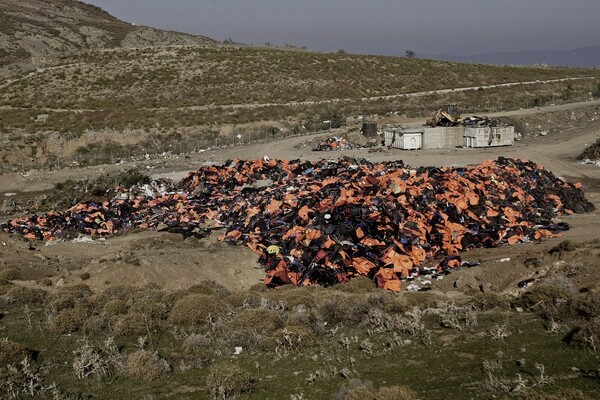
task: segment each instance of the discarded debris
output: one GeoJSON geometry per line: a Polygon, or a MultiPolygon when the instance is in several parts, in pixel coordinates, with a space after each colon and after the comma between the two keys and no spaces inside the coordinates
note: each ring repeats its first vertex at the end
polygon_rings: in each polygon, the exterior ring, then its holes
{"type": "Polygon", "coordinates": [[[462,120],[461,125],[468,127],[476,128],[487,127],[507,127],[511,125],[505,123],[498,119],[491,118],[486,116],[472,116],[466,118],[462,120]]]}
{"type": "Polygon", "coordinates": [[[1,227],[4,231],[17,233],[31,239],[54,240],[76,234],[107,236],[122,230],[164,228],[168,231],[201,238],[208,236],[215,227],[208,227],[207,221],[215,221],[227,229],[221,239],[231,243],[244,243],[257,254],[266,274],[265,283],[270,286],[293,284],[297,286],[320,285],[328,286],[347,281],[358,275],[369,276],[379,287],[395,291],[400,290],[401,280],[423,276],[434,280],[461,264],[459,252],[478,247],[492,247],[536,240],[558,235],[569,227],[566,223],[552,221],[558,214],[592,211],[594,206],[586,200],[579,186],[566,183],[533,162],[503,158],[464,168],[409,168],[401,162],[373,163],[369,161],[345,158],[338,160],[305,161],[269,160],[230,161],[221,166],[206,166],[190,174],[178,184],[178,192],[159,195],[116,196],[112,201],[80,203],[66,211],[13,220],[1,227]],[[268,187],[254,188],[254,182],[269,179],[274,183],[268,187]]]}
{"type": "Polygon", "coordinates": [[[354,145],[347,140],[339,137],[334,136],[325,139],[318,144],[312,151],[330,151],[349,150],[354,149],[354,145]]]}

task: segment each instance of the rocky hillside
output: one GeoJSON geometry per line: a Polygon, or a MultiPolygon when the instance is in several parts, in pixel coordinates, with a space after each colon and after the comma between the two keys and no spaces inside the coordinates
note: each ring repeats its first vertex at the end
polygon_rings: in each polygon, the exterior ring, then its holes
{"type": "Polygon", "coordinates": [[[216,42],[210,38],[135,26],[112,16],[98,7],[75,0],[0,0],[0,79],[6,77],[52,63],[54,55],[90,49],[149,46],[154,45],[207,44],[216,42]]]}

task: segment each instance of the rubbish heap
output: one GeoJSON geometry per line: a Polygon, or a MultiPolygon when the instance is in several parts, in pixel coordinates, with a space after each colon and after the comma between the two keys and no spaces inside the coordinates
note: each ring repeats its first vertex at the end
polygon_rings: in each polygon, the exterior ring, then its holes
{"type": "Polygon", "coordinates": [[[409,168],[400,161],[375,163],[362,159],[343,158],[338,160],[305,161],[269,160],[230,161],[222,165],[205,166],[191,173],[178,184],[178,192],[152,196],[123,196],[124,191],[112,201],[80,203],[66,211],[13,220],[1,227],[4,231],[17,233],[33,239],[53,240],[71,233],[109,235],[124,229],[140,228],[166,230],[189,236],[205,237],[211,233],[207,220],[217,221],[226,230],[221,239],[231,243],[244,243],[257,254],[266,272],[265,283],[274,286],[291,283],[297,286],[318,285],[328,286],[347,281],[360,274],[373,279],[379,287],[395,291],[400,290],[402,279],[426,275],[447,273],[449,269],[461,265],[459,252],[478,247],[494,247],[538,240],[557,235],[569,226],[554,219],[559,215],[593,210],[593,205],[586,200],[579,185],[565,183],[546,170],[530,161],[503,158],[464,168],[436,167],[409,168]],[[265,180],[271,184],[260,187],[265,180]]]}
{"type": "Polygon", "coordinates": [[[350,150],[354,148],[353,144],[347,140],[336,136],[331,137],[327,138],[317,144],[313,151],[333,151],[346,150],[350,150]]]}
{"type": "Polygon", "coordinates": [[[486,116],[481,117],[477,116],[473,116],[469,117],[466,117],[460,124],[467,127],[475,128],[494,127],[508,127],[509,125],[505,123],[498,119],[490,118],[486,116]]]}

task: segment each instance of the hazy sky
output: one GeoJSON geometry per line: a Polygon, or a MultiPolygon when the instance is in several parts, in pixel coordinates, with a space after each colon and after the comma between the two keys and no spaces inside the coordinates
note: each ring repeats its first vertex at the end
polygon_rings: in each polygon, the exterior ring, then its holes
{"type": "Polygon", "coordinates": [[[204,35],[220,40],[229,38],[244,43],[263,44],[267,42],[274,44],[288,43],[317,50],[334,51],[341,49],[356,53],[404,55],[405,50],[412,49],[418,54],[447,54],[464,55],[491,52],[529,50],[568,50],[600,43],[600,0],[340,0],[91,0],[84,0],[102,8],[121,19],[141,25],[204,35]]]}

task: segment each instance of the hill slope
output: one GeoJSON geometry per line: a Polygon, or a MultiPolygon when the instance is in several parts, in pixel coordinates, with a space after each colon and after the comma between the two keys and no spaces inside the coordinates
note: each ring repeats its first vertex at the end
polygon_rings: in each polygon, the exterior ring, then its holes
{"type": "Polygon", "coordinates": [[[153,45],[198,44],[216,43],[212,39],[180,33],[163,31],[146,27],[138,27],[115,18],[98,7],[74,0],[28,0],[27,2],[15,0],[0,0],[0,79],[43,65],[54,55],[91,49],[146,46],[153,45]]]}
{"type": "Polygon", "coordinates": [[[600,46],[590,46],[567,51],[531,51],[490,53],[465,56],[459,56],[445,55],[431,56],[433,59],[486,64],[507,65],[524,65],[545,64],[551,66],[582,67],[600,67],[600,46]]]}

